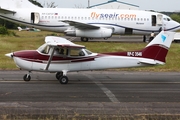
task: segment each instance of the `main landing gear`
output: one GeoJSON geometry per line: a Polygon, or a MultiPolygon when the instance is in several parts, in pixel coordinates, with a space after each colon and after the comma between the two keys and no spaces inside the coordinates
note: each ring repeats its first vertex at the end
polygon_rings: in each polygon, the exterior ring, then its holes
{"type": "Polygon", "coordinates": [[[81,37],[81,41],[84,42],[88,42],[89,39],[84,37],[81,37]]]}
{"type": "Polygon", "coordinates": [[[63,72],[57,72],[56,75],[57,80],[58,79],[61,84],[67,84],[69,80],[68,77],[63,75],[63,72]]]}
{"type": "MultiPolygon", "coordinates": [[[[64,75],[63,72],[57,72],[56,75],[57,80],[58,79],[61,84],[67,84],[69,80],[67,76],[66,75],[67,72],[64,72],[64,75]]],[[[31,80],[30,71],[29,73],[24,75],[23,80],[27,82],[29,82],[31,80]]]]}

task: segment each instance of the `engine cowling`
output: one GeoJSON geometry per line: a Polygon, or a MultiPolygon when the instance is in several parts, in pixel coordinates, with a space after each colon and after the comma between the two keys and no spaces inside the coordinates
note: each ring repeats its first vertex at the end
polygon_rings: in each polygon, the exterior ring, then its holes
{"type": "Polygon", "coordinates": [[[67,30],[66,33],[67,36],[81,37],[92,38],[108,38],[112,36],[113,30],[112,29],[104,28],[98,28],[100,29],[85,30],[78,30],[80,29],[72,30],[67,30]]]}

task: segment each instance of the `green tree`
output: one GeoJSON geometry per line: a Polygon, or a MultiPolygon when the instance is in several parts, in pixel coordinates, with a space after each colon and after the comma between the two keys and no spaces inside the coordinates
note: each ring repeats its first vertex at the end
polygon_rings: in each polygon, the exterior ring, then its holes
{"type": "Polygon", "coordinates": [[[171,18],[176,21],[180,23],[180,15],[175,13],[169,16],[171,17],[171,18]]]}

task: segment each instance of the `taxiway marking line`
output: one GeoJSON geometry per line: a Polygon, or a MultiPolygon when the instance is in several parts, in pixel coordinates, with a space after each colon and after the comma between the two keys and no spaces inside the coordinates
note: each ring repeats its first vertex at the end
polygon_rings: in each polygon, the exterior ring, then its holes
{"type": "Polygon", "coordinates": [[[107,96],[111,101],[112,102],[120,103],[120,102],[112,92],[107,88],[99,81],[95,81],[95,78],[93,76],[86,74],[82,74],[92,80],[95,84],[101,88],[101,89],[107,96]]]}

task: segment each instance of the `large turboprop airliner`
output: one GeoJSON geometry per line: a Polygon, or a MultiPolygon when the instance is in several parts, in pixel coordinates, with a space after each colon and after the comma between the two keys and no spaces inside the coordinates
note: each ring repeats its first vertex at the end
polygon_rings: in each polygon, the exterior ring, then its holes
{"type": "Polygon", "coordinates": [[[180,24],[169,17],[163,14],[155,12],[136,10],[132,10],[110,9],[79,9],[45,8],[41,8],[34,5],[27,0],[0,0],[0,18],[17,23],[21,24],[26,26],[33,27],[44,30],[59,32],[64,33],[69,36],[81,37],[81,41],[88,41],[89,38],[102,38],[106,39],[111,37],[113,33],[114,34],[143,34],[141,35],[149,34],[152,32],[158,33],[163,29],[167,31],[175,31],[180,29],[180,24]]]}

